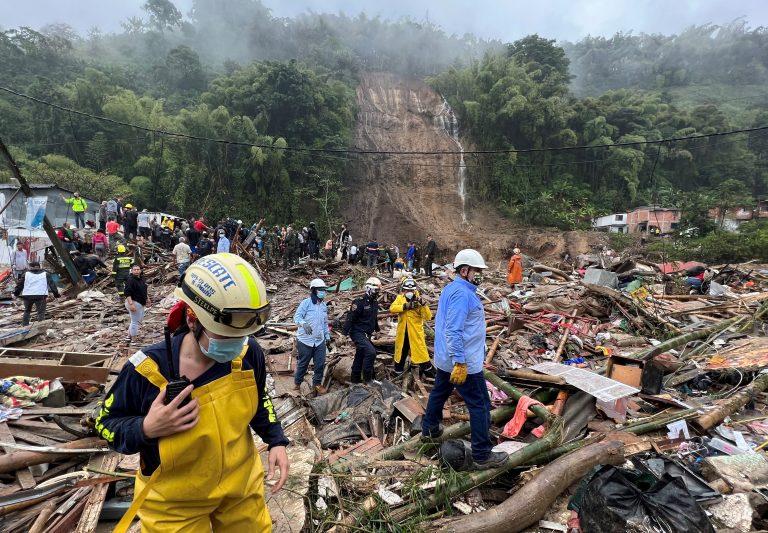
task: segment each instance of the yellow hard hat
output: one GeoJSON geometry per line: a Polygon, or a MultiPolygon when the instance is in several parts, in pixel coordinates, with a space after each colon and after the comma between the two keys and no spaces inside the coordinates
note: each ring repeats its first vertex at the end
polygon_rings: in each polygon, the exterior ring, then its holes
{"type": "Polygon", "coordinates": [[[118,244],[116,248],[118,253],[126,253],[127,250],[125,246],[121,244],[118,244]]]}
{"type": "Polygon", "coordinates": [[[174,292],[175,296],[189,305],[202,325],[212,333],[228,337],[238,337],[252,334],[262,329],[270,314],[270,308],[264,283],[253,266],[237,255],[229,253],[219,253],[200,258],[187,269],[174,292]]]}
{"type": "Polygon", "coordinates": [[[133,207],[132,204],[128,203],[125,206],[125,208],[130,209],[133,207]]]}

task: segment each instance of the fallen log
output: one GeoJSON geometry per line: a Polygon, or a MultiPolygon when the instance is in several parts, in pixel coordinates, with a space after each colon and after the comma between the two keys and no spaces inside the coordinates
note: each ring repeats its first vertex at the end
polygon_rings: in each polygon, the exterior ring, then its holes
{"type": "Polygon", "coordinates": [[[505,370],[507,371],[500,370],[502,377],[513,379],[532,381],[564,386],[568,383],[560,376],[551,376],[526,370],[505,370]]]}
{"type": "Polygon", "coordinates": [[[564,281],[571,281],[570,275],[562,270],[547,265],[541,264],[535,264],[532,268],[533,271],[538,273],[545,272],[552,272],[553,276],[559,278],[564,281]]]}
{"type": "Polygon", "coordinates": [[[616,441],[606,441],[592,444],[561,457],[545,467],[530,481],[505,501],[494,508],[445,522],[439,526],[439,532],[454,533],[470,531],[474,533],[513,533],[518,532],[536,523],[542,518],[559,495],[589,472],[594,466],[602,464],[620,465],[624,462],[623,443],[616,441]]]}
{"type": "Polygon", "coordinates": [[[71,458],[74,450],[80,450],[103,447],[105,446],[105,441],[98,437],[91,437],[60,444],[56,448],[69,450],[67,453],[48,453],[29,451],[19,451],[0,456],[0,474],[4,474],[13,472],[21,468],[45,463],[49,463],[57,460],[71,458]]]}
{"type": "Polygon", "coordinates": [[[700,430],[705,431],[710,429],[718,424],[728,416],[735,413],[743,407],[753,398],[758,394],[768,389],[768,374],[764,374],[759,376],[750,384],[737,393],[721,403],[713,410],[699,417],[692,422],[700,430]]]}

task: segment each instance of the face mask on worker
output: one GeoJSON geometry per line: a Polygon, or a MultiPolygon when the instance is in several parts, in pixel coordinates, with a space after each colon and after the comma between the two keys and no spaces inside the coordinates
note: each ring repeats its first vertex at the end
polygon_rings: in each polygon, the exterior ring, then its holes
{"type": "Polygon", "coordinates": [[[324,299],[326,295],[326,291],[324,290],[317,290],[316,293],[317,298],[320,300],[324,299]]]}
{"type": "Polygon", "coordinates": [[[378,294],[378,288],[372,287],[368,286],[370,287],[366,287],[365,292],[366,290],[366,295],[372,298],[376,297],[378,294]]]}
{"type": "Polygon", "coordinates": [[[466,272],[466,276],[460,276],[467,281],[477,286],[481,284],[483,279],[481,270],[469,267],[466,272]]]}
{"type": "Polygon", "coordinates": [[[405,296],[407,300],[412,300],[414,296],[414,292],[410,291],[409,291],[405,293],[405,296]]]}
{"type": "Polygon", "coordinates": [[[204,330],[203,333],[208,339],[208,349],[204,348],[200,343],[199,345],[202,353],[208,357],[219,363],[225,363],[230,362],[236,358],[241,352],[248,337],[240,337],[219,339],[211,338],[204,330]]]}

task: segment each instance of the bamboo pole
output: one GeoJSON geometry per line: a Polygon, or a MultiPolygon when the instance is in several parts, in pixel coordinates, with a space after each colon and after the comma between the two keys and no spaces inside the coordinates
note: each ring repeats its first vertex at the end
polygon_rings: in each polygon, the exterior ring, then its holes
{"type": "Polygon", "coordinates": [[[561,361],[563,352],[568,339],[570,335],[571,330],[570,326],[574,323],[574,318],[569,318],[566,322],[566,327],[560,342],[557,349],[554,357],[553,362],[558,363],[561,361]]]}
{"type": "Polygon", "coordinates": [[[713,410],[698,417],[693,423],[698,428],[703,431],[708,430],[717,425],[728,416],[735,413],[749,402],[753,398],[758,394],[768,389],[768,374],[762,374],[739,392],[728,399],[722,402],[713,410]]]}
{"type": "Polygon", "coordinates": [[[747,320],[747,317],[740,316],[728,319],[709,327],[698,330],[675,337],[659,344],[649,349],[630,355],[630,358],[637,359],[648,360],[667,351],[684,345],[692,341],[707,337],[715,333],[718,333],[728,328],[739,324],[747,320]]]}
{"type": "Polygon", "coordinates": [[[506,328],[503,328],[501,332],[497,335],[485,359],[485,363],[486,365],[490,364],[497,350],[500,343],[502,337],[506,331],[506,328]]]}

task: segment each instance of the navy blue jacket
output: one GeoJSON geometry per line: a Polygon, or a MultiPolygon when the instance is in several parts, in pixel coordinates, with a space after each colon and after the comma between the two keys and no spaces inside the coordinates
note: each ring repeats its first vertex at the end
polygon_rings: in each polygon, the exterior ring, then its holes
{"type": "MultiPolygon", "coordinates": [[[[108,394],[96,422],[96,430],[116,451],[126,454],[140,453],[143,475],[150,475],[160,463],[159,449],[157,439],[146,438],[142,428],[143,419],[159,392],[158,388],[136,371],[133,363],[128,361],[122,369],[114,385],[108,394]]],[[[253,369],[259,397],[258,409],[249,426],[268,444],[269,448],[287,445],[288,441],[276,416],[266,388],[265,358],[262,350],[253,337],[248,339],[249,349],[243,359],[242,370],[253,369]]],[[[160,371],[167,380],[171,374],[167,360],[165,343],[161,342],[142,349],[143,353],[158,364],[160,371]]],[[[216,363],[191,383],[197,387],[204,385],[231,373],[231,363],[216,363]]],[[[179,350],[184,334],[179,334],[172,338],[173,359],[175,368],[179,368],[179,350]]]]}
{"type": "Polygon", "coordinates": [[[353,301],[344,325],[343,332],[347,335],[358,333],[371,334],[375,331],[379,331],[378,320],[378,303],[376,299],[363,295],[353,301]]]}

